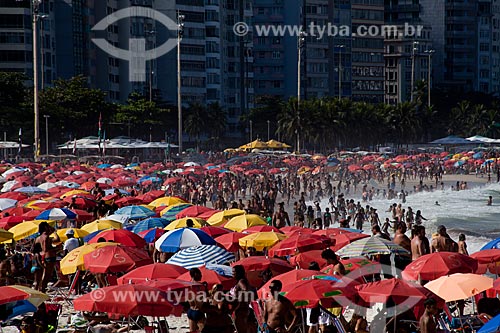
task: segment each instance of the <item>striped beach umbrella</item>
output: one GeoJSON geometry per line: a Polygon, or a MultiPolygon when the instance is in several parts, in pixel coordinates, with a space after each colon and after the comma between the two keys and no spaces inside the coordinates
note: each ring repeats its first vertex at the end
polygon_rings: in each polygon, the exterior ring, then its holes
{"type": "Polygon", "coordinates": [[[155,248],[160,251],[165,252],[174,252],[195,246],[206,245],[215,245],[216,243],[214,239],[210,236],[204,232],[198,229],[192,228],[183,228],[170,231],[161,236],[155,243],[155,248]]]}
{"type": "Polygon", "coordinates": [[[114,214],[127,216],[130,219],[134,220],[145,219],[153,216],[157,214],[153,211],[147,208],[142,206],[132,205],[133,206],[129,206],[118,209],[114,214]]]}
{"type": "Polygon", "coordinates": [[[407,250],[391,241],[384,239],[380,237],[368,237],[370,238],[365,238],[355,241],[341,249],[336,253],[342,257],[357,257],[377,255],[391,254],[393,253],[399,255],[406,254],[410,254],[407,250]]]}
{"type": "Polygon", "coordinates": [[[224,264],[231,261],[234,261],[235,259],[234,255],[227,251],[215,245],[203,245],[185,249],[178,252],[167,261],[167,263],[174,264],[188,269],[200,267],[207,264],[224,264]]]}
{"type": "Polygon", "coordinates": [[[192,206],[192,204],[186,203],[180,203],[167,207],[163,210],[160,212],[160,216],[165,219],[169,221],[173,221],[176,220],[176,215],[178,214],[185,209],[191,206],[192,206]]]}
{"type": "Polygon", "coordinates": [[[77,215],[72,211],[66,208],[53,208],[44,211],[38,215],[35,219],[38,220],[55,220],[59,221],[68,219],[72,220],[76,219],[77,215]]]}

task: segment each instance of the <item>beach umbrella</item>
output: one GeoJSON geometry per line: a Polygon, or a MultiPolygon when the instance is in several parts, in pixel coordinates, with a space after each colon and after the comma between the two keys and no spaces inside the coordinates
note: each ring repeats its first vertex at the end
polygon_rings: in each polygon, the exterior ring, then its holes
{"type": "Polygon", "coordinates": [[[470,257],[477,260],[479,266],[475,273],[478,273],[478,271],[485,271],[489,268],[491,272],[497,273],[500,260],[500,249],[489,249],[485,250],[479,251],[470,255],[470,257]]]}
{"type": "Polygon", "coordinates": [[[166,231],[166,230],[158,228],[151,228],[153,229],[146,230],[138,233],[138,235],[142,237],[148,244],[153,243],[160,237],[167,232],[166,231]]]}
{"type": "Polygon", "coordinates": [[[332,238],[333,238],[338,235],[342,234],[357,233],[360,231],[356,229],[353,229],[357,231],[358,232],[350,232],[352,231],[345,229],[347,228],[331,228],[327,229],[323,229],[314,231],[313,234],[326,236],[332,238]]]}
{"type": "Polygon", "coordinates": [[[70,252],[62,259],[60,263],[60,267],[62,274],[66,275],[75,273],[78,270],[85,270],[84,261],[84,255],[88,254],[96,249],[103,247],[112,246],[116,246],[119,244],[108,242],[102,242],[104,243],[87,244],[79,247],[75,249],[70,252]]]}
{"type": "Polygon", "coordinates": [[[7,231],[3,229],[0,229],[0,242],[8,241],[13,239],[14,235],[12,232],[7,231]]]}
{"type": "Polygon", "coordinates": [[[8,192],[0,194],[0,198],[6,198],[15,200],[20,201],[28,198],[28,195],[25,194],[20,192],[8,192]]]}
{"type": "MultiPolygon", "coordinates": [[[[242,214],[244,215],[239,215],[231,218],[224,226],[226,228],[234,231],[241,232],[244,230],[247,230],[252,227],[259,226],[263,226],[267,227],[267,221],[263,218],[258,215],[254,214],[242,214]]],[[[272,230],[267,230],[270,231],[272,230]]]]}
{"type": "Polygon", "coordinates": [[[143,206],[132,205],[134,206],[129,206],[121,208],[114,212],[114,214],[121,215],[125,216],[132,220],[136,220],[145,219],[153,216],[157,214],[153,211],[143,206]]]}
{"type": "Polygon", "coordinates": [[[313,251],[309,251],[302,253],[300,253],[295,256],[293,256],[289,258],[290,264],[291,264],[301,269],[308,269],[311,262],[317,262],[320,267],[321,268],[325,267],[327,264],[325,259],[321,258],[321,254],[324,250],[311,250],[313,251]]]}
{"type": "Polygon", "coordinates": [[[0,228],[7,230],[8,230],[14,226],[19,224],[26,220],[27,220],[27,218],[22,216],[6,216],[8,217],[1,218],[0,221],[0,228]]]}
{"type": "Polygon", "coordinates": [[[312,234],[314,231],[313,229],[296,226],[287,226],[279,229],[280,231],[288,236],[290,236],[296,233],[308,234],[312,234]]]}
{"type": "Polygon", "coordinates": [[[291,301],[295,307],[304,308],[313,308],[320,305],[326,308],[338,307],[338,303],[334,299],[341,296],[351,298],[355,296],[356,292],[353,287],[347,286],[342,286],[334,281],[319,279],[312,279],[310,280],[302,280],[287,285],[283,287],[280,293],[291,301]]]}
{"type": "Polygon", "coordinates": [[[168,221],[162,218],[149,218],[139,222],[133,227],[132,231],[137,234],[143,231],[148,230],[154,228],[159,228],[163,229],[164,227],[168,225],[168,221]]]}
{"type": "Polygon", "coordinates": [[[121,223],[113,221],[107,220],[97,220],[95,221],[87,224],[81,227],[81,229],[90,233],[92,233],[100,230],[113,229],[122,229],[123,225],[121,223]]]}
{"type": "Polygon", "coordinates": [[[84,255],[84,265],[87,270],[93,273],[110,273],[123,272],[152,263],[152,260],[147,251],[132,247],[119,245],[115,246],[98,248],[91,252],[84,255]]]}
{"type": "Polygon", "coordinates": [[[489,249],[500,249],[500,237],[489,242],[483,246],[480,250],[481,251],[489,249]]]}
{"type": "Polygon", "coordinates": [[[98,239],[102,238],[109,242],[114,242],[129,247],[144,248],[147,244],[145,240],[139,236],[128,230],[120,229],[117,230],[113,229],[111,230],[107,230],[100,233],[95,237],[91,239],[88,243],[90,244],[97,243],[98,239]]]}
{"type": "Polygon", "coordinates": [[[39,214],[36,218],[36,220],[55,220],[59,221],[68,219],[72,220],[76,219],[76,214],[72,211],[66,208],[54,208],[52,209],[46,210],[39,214]]]}
{"type": "Polygon", "coordinates": [[[354,241],[365,238],[370,237],[369,235],[357,233],[344,233],[329,237],[333,240],[332,250],[337,251],[354,241]]]}
{"type": "Polygon", "coordinates": [[[227,251],[215,245],[202,245],[181,250],[172,256],[167,262],[173,264],[178,265],[187,269],[198,267],[208,264],[224,264],[231,261],[235,259],[234,255],[227,251]]]}
{"type": "Polygon", "coordinates": [[[128,284],[126,285],[120,285],[101,288],[93,291],[78,298],[73,301],[74,309],[78,311],[103,312],[113,314],[118,314],[128,316],[143,316],[164,317],[169,316],[173,309],[173,306],[167,299],[165,294],[157,288],[141,284],[128,284]],[[121,302],[117,302],[116,295],[126,295],[121,302]],[[152,297],[144,297],[144,295],[149,295],[152,297]]]}
{"type": "MultiPolygon", "coordinates": [[[[206,288],[203,284],[195,282],[181,280],[179,279],[172,279],[164,278],[166,279],[161,279],[146,281],[140,284],[147,286],[157,288],[168,295],[168,299],[172,301],[174,305],[183,305],[179,303],[185,302],[192,301],[193,296],[201,295],[205,295],[206,288]]],[[[176,314],[178,316],[182,315],[182,310],[180,313],[176,314]]]]}
{"type": "Polygon", "coordinates": [[[48,194],[48,192],[38,187],[32,186],[26,186],[13,190],[16,192],[20,192],[25,193],[30,195],[37,194],[48,194]]]}
{"type": "Polygon", "coordinates": [[[29,237],[38,233],[39,224],[42,222],[47,222],[50,226],[54,227],[56,222],[57,221],[53,221],[38,220],[34,221],[26,221],[19,224],[9,229],[9,232],[13,234],[13,240],[16,241],[29,237]]]}
{"type": "Polygon", "coordinates": [[[330,245],[330,241],[327,237],[323,236],[308,234],[297,234],[291,236],[275,245],[269,249],[269,256],[277,256],[279,257],[289,255],[294,255],[301,252],[306,252],[312,250],[322,250],[326,248],[330,245]]]}
{"type": "Polygon", "coordinates": [[[200,228],[206,224],[204,220],[199,218],[194,218],[187,217],[179,219],[178,219],[171,222],[163,229],[170,231],[176,229],[188,227],[187,226],[188,219],[192,221],[194,225],[192,226],[195,228],[200,228]]]}
{"type": "Polygon", "coordinates": [[[215,245],[216,243],[214,239],[204,232],[198,229],[194,228],[183,228],[170,231],[161,236],[155,243],[155,247],[158,251],[165,252],[176,252],[176,251],[196,246],[205,245],[215,245]]]}
{"type": "Polygon", "coordinates": [[[269,289],[270,284],[275,280],[279,280],[283,286],[291,284],[296,282],[302,280],[312,279],[312,277],[319,274],[319,272],[314,270],[304,269],[295,269],[279,275],[275,276],[263,285],[257,292],[260,299],[265,299],[270,296],[269,289]]]}
{"type": "Polygon", "coordinates": [[[136,197],[138,198],[144,202],[149,204],[155,200],[165,195],[165,191],[159,190],[153,190],[138,196],[136,197]]]}
{"type": "Polygon", "coordinates": [[[149,280],[170,279],[177,279],[180,275],[188,272],[185,268],[175,265],[163,263],[152,263],[154,264],[145,265],[141,267],[136,268],[122,276],[123,277],[118,278],[118,284],[142,283],[149,280]]]}
{"type": "MultiPolygon", "coordinates": [[[[207,219],[207,223],[213,226],[220,226],[230,219],[236,216],[243,215],[246,213],[244,210],[236,209],[229,209],[227,210],[221,211],[214,214],[207,219]]],[[[247,227],[246,227],[240,230],[242,230],[248,228],[248,225],[247,227]]]]}
{"type": "MultiPolygon", "coordinates": [[[[165,219],[169,221],[172,221],[176,219],[176,215],[183,210],[192,206],[192,204],[188,203],[179,203],[167,207],[161,210],[160,212],[160,216],[165,219]]],[[[164,206],[159,206],[162,207],[164,206]]]]}
{"type": "Polygon", "coordinates": [[[426,298],[426,295],[420,291],[418,285],[396,278],[390,279],[368,283],[356,286],[358,294],[365,302],[371,303],[387,303],[391,299],[397,304],[410,298],[415,300],[414,305],[420,300],[426,298]]]}
{"type": "Polygon", "coordinates": [[[478,333],[496,333],[500,332],[500,314],[491,319],[482,326],[477,332],[478,333]]]}
{"type": "MultiPolygon", "coordinates": [[[[212,237],[215,238],[222,235],[230,233],[232,233],[232,231],[221,227],[208,226],[205,226],[200,228],[200,230],[201,230],[208,234],[212,237]]],[[[1,218],[0,220],[1,222],[1,218]]]]}
{"type": "MultiPolygon", "coordinates": [[[[381,269],[380,263],[372,261],[364,257],[360,257],[358,258],[340,259],[340,262],[343,264],[347,274],[352,272],[355,270],[362,268],[367,271],[365,273],[373,272],[373,274],[380,273],[381,269]]],[[[334,265],[328,265],[321,269],[321,273],[322,272],[326,274],[334,275],[334,265]]]]}
{"type": "Polygon", "coordinates": [[[410,254],[407,250],[400,246],[390,241],[384,239],[380,237],[371,237],[367,238],[364,238],[353,242],[338,251],[337,254],[342,257],[354,257],[367,256],[389,254],[393,253],[401,255],[404,254],[410,254]]]}
{"type": "Polygon", "coordinates": [[[260,256],[250,256],[242,259],[232,264],[232,266],[239,265],[244,266],[246,273],[252,272],[256,272],[260,273],[266,270],[271,270],[274,276],[287,272],[294,269],[288,262],[282,259],[276,258],[271,258],[260,256]]]}
{"type": "Polygon", "coordinates": [[[451,275],[443,276],[435,280],[428,282],[423,286],[447,302],[462,300],[476,295],[484,291],[493,287],[493,279],[485,276],[468,273],[465,274],[461,273],[456,273],[451,275]]]}
{"type": "Polygon", "coordinates": [[[278,233],[272,232],[263,232],[259,233],[250,234],[244,237],[239,240],[239,245],[244,248],[250,247],[254,247],[258,251],[262,251],[266,248],[270,248],[275,244],[285,239],[286,239],[286,235],[278,233]]]}
{"type": "Polygon", "coordinates": [[[81,229],[75,228],[65,228],[61,229],[57,229],[55,233],[58,235],[61,242],[65,242],[68,238],[66,234],[67,231],[69,230],[73,230],[74,234],[74,238],[83,238],[90,234],[86,231],[81,229]]]}
{"type": "Polygon", "coordinates": [[[170,197],[161,197],[151,202],[149,205],[155,207],[155,208],[161,206],[171,206],[177,204],[183,203],[187,203],[186,201],[181,198],[173,196],[168,196],[170,197]]]}
{"type": "Polygon", "coordinates": [[[462,254],[451,252],[437,252],[430,254],[424,255],[413,261],[403,270],[402,275],[403,279],[416,281],[423,280],[428,281],[436,279],[442,276],[449,275],[455,273],[474,273],[478,267],[478,263],[477,260],[462,254]]]}
{"type": "Polygon", "coordinates": [[[74,200],[74,205],[79,209],[86,209],[95,207],[98,203],[96,201],[89,197],[75,195],[77,196],[68,196],[63,199],[64,202],[69,204],[73,204],[73,198],[74,200]]]}
{"type": "Polygon", "coordinates": [[[5,198],[0,198],[0,210],[3,211],[12,207],[15,207],[18,201],[13,199],[5,198]]]}
{"type": "Polygon", "coordinates": [[[119,207],[123,207],[133,205],[140,205],[144,202],[142,200],[136,197],[123,197],[114,201],[115,204],[119,207]]]}
{"type": "Polygon", "coordinates": [[[78,196],[82,196],[90,198],[94,198],[93,197],[88,191],[82,190],[71,190],[67,192],[60,196],[61,199],[63,199],[67,197],[78,196]]]}
{"type": "Polygon", "coordinates": [[[204,206],[194,205],[188,207],[181,211],[176,215],[176,218],[179,219],[185,217],[198,217],[203,214],[209,212],[213,211],[215,210],[204,206]]]}
{"type": "Polygon", "coordinates": [[[232,232],[222,235],[221,235],[215,238],[215,241],[221,246],[230,252],[237,252],[240,248],[239,244],[239,240],[244,237],[248,235],[246,234],[236,232],[232,232]]]}
{"type": "MultiPolygon", "coordinates": [[[[224,290],[228,290],[235,285],[237,281],[231,277],[227,277],[217,273],[217,272],[206,267],[204,266],[199,268],[201,272],[202,276],[201,281],[206,282],[207,284],[207,288],[210,289],[217,284],[222,284],[224,289],[224,290]]],[[[189,272],[186,272],[178,277],[179,280],[187,281],[191,281],[192,279],[189,272]]]]}
{"type": "MultiPolygon", "coordinates": [[[[281,230],[273,226],[267,225],[268,224],[264,225],[255,225],[241,231],[242,232],[248,234],[262,232],[270,232],[283,233],[281,230]]],[[[242,217],[244,215],[233,218],[234,219],[242,217]]]]}
{"type": "Polygon", "coordinates": [[[112,215],[107,216],[102,220],[108,220],[118,222],[122,224],[124,224],[128,222],[129,221],[129,217],[125,215],[116,214],[112,214],[112,215]]]}
{"type": "Polygon", "coordinates": [[[13,285],[9,286],[0,286],[0,305],[4,305],[6,308],[6,312],[9,314],[7,319],[30,312],[35,312],[42,303],[50,299],[48,295],[25,286],[17,285],[13,285]]]}

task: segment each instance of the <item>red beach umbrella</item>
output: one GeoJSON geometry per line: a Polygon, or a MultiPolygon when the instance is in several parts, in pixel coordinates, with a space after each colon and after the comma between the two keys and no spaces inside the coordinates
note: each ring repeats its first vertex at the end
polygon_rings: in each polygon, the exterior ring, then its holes
{"type": "Polygon", "coordinates": [[[107,241],[111,242],[115,242],[128,247],[144,248],[147,244],[145,240],[136,234],[130,231],[123,229],[117,230],[107,230],[100,233],[95,237],[88,242],[89,244],[96,243],[99,238],[103,238],[107,241]]]}
{"type": "Polygon", "coordinates": [[[187,208],[183,210],[176,215],[176,219],[178,219],[186,217],[197,217],[205,213],[210,212],[215,210],[204,206],[195,205],[187,208]]]}
{"type": "Polygon", "coordinates": [[[426,298],[425,294],[421,292],[416,284],[396,278],[383,280],[356,286],[359,296],[366,302],[373,304],[374,303],[386,303],[391,298],[397,305],[409,298],[415,298],[415,304],[420,300],[426,298]]]}
{"type": "Polygon", "coordinates": [[[243,238],[244,237],[248,235],[246,234],[236,232],[232,232],[222,235],[221,235],[215,238],[215,241],[229,252],[235,252],[239,250],[240,248],[239,243],[239,239],[243,238]]]}
{"type": "Polygon", "coordinates": [[[165,191],[158,190],[154,190],[141,195],[137,196],[138,199],[142,200],[143,203],[148,204],[157,199],[164,196],[165,195],[165,191]]]}
{"type": "Polygon", "coordinates": [[[257,226],[253,226],[246,229],[241,232],[243,232],[249,234],[263,232],[271,232],[282,233],[282,231],[277,228],[273,226],[265,225],[259,225],[257,226]]]}
{"type": "Polygon", "coordinates": [[[7,230],[20,223],[21,223],[26,220],[26,218],[22,216],[6,216],[8,217],[1,218],[0,221],[0,228],[3,229],[7,230]]]}
{"type": "Polygon", "coordinates": [[[115,201],[115,203],[119,208],[132,205],[139,205],[143,203],[142,200],[136,197],[123,197],[115,201]]]}
{"type": "Polygon", "coordinates": [[[327,265],[326,260],[325,260],[321,258],[321,254],[323,250],[314,250],[310,251],[304,252],[290,258],[289,260],[291,264],[298,267],[302,269],[308,269],[309,266],[312,261],[317,262],[321,268],[325,267],[327,265]]]}
{"type": "Polygon", "coordinates": [[[310,251],[311,250],[322,250],[329,246],[331,242],[327,237],[309,234],[297,234],[280,242],[269,249],[269,256],[280,256],[293,255],[297,253],[310,251]]]}
{"type": "MultiPolygon", "coordinates": [[[[207,283],[208,289],[211,289],[214,285],[219,284],[223,284],[224,290],[228,290],[238,282],[232,277],[226,277],[219,274],[216,271],[208,269],[204,266],[199,268],[201,272],[202,277],[201,281],[207,283]]],[[[189,281],[192,279],[188,271],[178,277],[178,280],[189,281]]]]}
{"type": "Polygon", "coordinates": [[[84,264],[86,269],[93,273],[124,272],[134,268],[146,265],[151,264],[152,260],[149,255],[145,250],[119,245],[117,246],[110,246],[99,248],[89,253],[84,256],[84,264]]]}
{"type": "Polygon", "coordinates": [[[478,261],[475,259],[468,256],[457,253],[449,252],[439,252],[425,255],[415,260],[404,269],[402,273],[402,277],[407,280],[411,280],[415,281],[422,280],[430,281],[439,278],[439,277],[456,273],[474,273],[478,267],[478,261]]]}
{"type": "Polygon", "coordinates": [[[118,279],[118,284],[141,283],[149,280],[168,279],[174,279],[178,278],[182,274],[189,272],[184,268],[180,266],[165,263],[155,263],[136,268],[129,272],[118,279]]]}
{"type": "Polygon", "coordinates": [[[287,226],[282,228],[281,227],[280,231],[288,236],[290,236],[297,233],[307,234],[311,234],[315,231],[313,229],[296,226],[287,226]]]}
{"type": "Polygon", "coordinates": [[[343,286],[334,281],[318,279],[313,279],[311,280],[304,280],[293,283],[283,287],[281,292],[293,303],[295,307],[308,308],[314,308],[320,304],[324,307],[328,308],[337,307],[338,303],[335,301],[335,297],[343,296],[349,298],[353,298],[356,294],[355,288],[348,286],[343,286]]]}
{"type": "Polygon", "coordinates": [[[257,286],[261,285],[262,281],[262,272],[269,269],[272,273],[273,276],[275,276],[289,271],[294,269],[294,267],[284,260],[277,258],[269,258],[261,256],[252,256],[240,260],[232,264],[232,266],[238,265],[242,265],[247,273],[247,277],[249,281],[253,286],[257,286]]]}
{"type": "Polygon", "coordinates": [[[264,299],[269,295],[269,286],[273,280],[279,280],[283,286],[291,284],[301,280],[309,279],[313,276],[322,274],[319,272],[314,270],[304,269],[299,270],[294,270],[275,276],[270,280],[263,286],[258,290],[258,294],[259,298],[264,299]]]}
{"type": "Polygon", "coordinates": [[[337,251],[354,241],[365,238],[370,237],[370,236],[365,234],[359,233],[343,233],[345,234],[340,234],[332,237],[330,238],[334,240],[334,245],[330,247],[332,250],[337,251]]]}

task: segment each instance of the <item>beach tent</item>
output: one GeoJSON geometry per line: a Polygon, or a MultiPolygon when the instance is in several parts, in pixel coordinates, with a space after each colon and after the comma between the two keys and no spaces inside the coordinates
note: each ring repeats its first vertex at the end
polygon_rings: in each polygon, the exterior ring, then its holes
{"type": "Polygon", "coordinates": [[[254,140],[256,141],[251,142],[239,147],[239,149],[265,149],[269,148],[268,144],[267,143],[260,140],[260,139],[254,140]]]}
{"type": "Polygon", "coordinates": [[[272,140],[267,141],[266,143],[269,149],[284,149],[291,148],[291,146],[285,143],[280,142],[272,139],[272,140]]]}
{"type": "Polygon", "coordinates": [[[432,141],[431,144],[450,145],[462,145],[474,143],[477,143],[472,141],[456,136],[450,135],[450,136],[432,141]]]}

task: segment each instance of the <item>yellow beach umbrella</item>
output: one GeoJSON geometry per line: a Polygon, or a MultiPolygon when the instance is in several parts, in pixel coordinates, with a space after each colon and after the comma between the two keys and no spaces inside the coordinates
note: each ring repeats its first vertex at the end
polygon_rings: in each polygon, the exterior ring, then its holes
{"type": "Polygon", "coordinates": [[[7,231],[3,229],[0,229],[0,242],[9,241],[7,240],[12,240],[14,235],[13,234],[12,232],[7,231]]]}
{"type": "Polygon", "coordinates": [[[260,216],[255,214],[244,214],[232,218],[223,226],[227,229],[234,230],[232,231],[240,232],[252,226],[267,225],[267,221],[260,216]]]}
{"type": "Polygon", "coordinates": [[[185,203],[187,202],[182,199],[177,197],[161,197],[149,203],[149,206],[157,207],[162,206],[169,206],[181,203],[185,203]]]}
{"type": "Polygon", "coordinates": [[[91,194],[88,191],[76,189],[77,190],[72,190],[67,192],[60,196],[61,199],[63,199],[67,197],[70,197],[76,195],[87,194],[91,194]]]}
{"type": "Polygon", "coordinates": [[[64,228],[62,229],[58,229],[56,232],[59,237],[59,238],[61,241],[62,242],[66,241],[69,238],[66,236],[66,232],[71,229],[74,231],[74,238],[82,238],[90,234],[86,231],[78,228],[64,228]]]}
{"type": "Polygon", "coordinates": [[[81,230],[91,233],[95,232],[99,230],[112,229],[122,229],[123,225],[120,223],[115,221],[107,220],[97,220],[95,221],[87,224],[83,226],[82,226],[81,230]]]}
{"type": "Polygon", "coordinates": [[[250,247],[254,247],[257,251],[261,251],[272,246],[282,240],[286,238],[286,235],[278,233],[272,232],[260,232],[258,233],[254,233],[239,239],[239,245],[244,248],[250,247]]]}
{"type": "Polygon", "coordinates": [[[17,289],[22,291],[28,294],[30,296],[25,300],[30,303],[36,307],[38,307],[44,302],[50,299],[50,297],[44,293],[41,292],[33,289],[32,288],[20,285],[13,285],[9,286],[9,287],[17,289]]]}
{"type": "Polygon", "coordinates": [[[242,215],[245,214],[245,210],[235,209],[230,209],[219,212],[218,212],[211,216],[207,221],[208,224],[212,226],[218,226],[223,224],[230,219],[236,216],[242,215]]]}
{"type": "Polygon", "coordinates": [[[99,248],[107,246],[115,246],[119,243],[106,242],[101,243],[86,244],[75,249],[70,252],[61,260],[60,265],[61,270],[62,274],[66,275],[75,273],[78,270],[85,270],[83,256],[99,248]]]}
{"type": "Polygon", "coordinates": [[[266,143],[270,149],[280,149],[291,148],[291,146],[285,143],[280,142],[276,140],[273,139],[266,142],[266,143]]]}
{"type": "Polygon", "coordinates": [[[239,147],[241,149],[265,149],[269,148],[268,144],[258,139],[256,140],[239,147]]]}
{"type": "Polygon", "coordinates": [[[194,223],[194,228],[200,228],[205,225],[206,225],[206,223],[203,219],[199,218],[194,218],[187,217],[179,219],[173,221],[167,225],[164,229],[170,231],[176,229],[187,227],[186,223],[188,219],[191,219],[194,223]]]}
{"type": "Polygon", "coordinates": [[[47,222],[50,226],[54,227],[57,221],[51,220],[35,220],[33,221],[26,221],[19,224],[9,229],[9,232],[13,234],[13,240],[16,241],[26,238],[35,234],[38,232],[39,224],[42,222],[47,222]]]}

